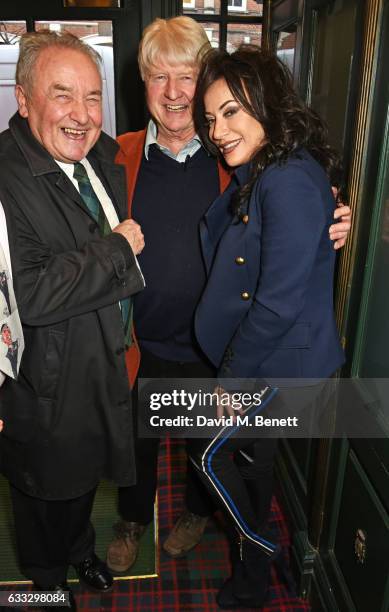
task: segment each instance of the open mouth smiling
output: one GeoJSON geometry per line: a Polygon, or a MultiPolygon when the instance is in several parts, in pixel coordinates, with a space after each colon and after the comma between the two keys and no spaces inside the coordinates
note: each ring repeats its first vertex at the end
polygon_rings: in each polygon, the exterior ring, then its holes
{"type": "Polygon", "coordinates": [[[64,127],[66,128],[61,128],[64,133],[68,136],[72,137],[81,138],[85,136],[87,132],[87,130],[80,130],[72,128],[68,128],[64,127]]]}
{"type": "Polygon", "coordinates": [[[222,144],[224,145],[219,145],[219,148],[222,154],[225,155],[229,154],[231,152],[239,145],[242,140],[242,138],[235,140],[228,143],[222,144]]]}
{"type": "Polygon", "coordinates": [[[170,112],[180,112],[185,111],[188,107],[188,105],[184,104],[176,105],[172,105],[168,104],[164,106],[166,107],[166,109],[170,112]]]}

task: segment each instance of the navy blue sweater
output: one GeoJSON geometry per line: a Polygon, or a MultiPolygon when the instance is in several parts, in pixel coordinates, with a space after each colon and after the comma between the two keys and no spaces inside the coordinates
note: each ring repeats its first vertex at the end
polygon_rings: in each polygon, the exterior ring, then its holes
{"type": "Polygon", "coordinates": [[[199,221],[219,193],[219,181],[216,161],[201,148],[184,163],[179,163],[162,152],[154,145],[149,148],[149,160],[143,157],[138,176],[132,207],[132,216],[141,225],[145,238],[146,247],[138,258],[146,281],[146,288],[134,298],[134,317],[138,339],[141,347],[164,359],[187,362],[199,360],[199,352],[193,331],[193,315],[204,287],[206,278],[199,237],[199,221]]]}

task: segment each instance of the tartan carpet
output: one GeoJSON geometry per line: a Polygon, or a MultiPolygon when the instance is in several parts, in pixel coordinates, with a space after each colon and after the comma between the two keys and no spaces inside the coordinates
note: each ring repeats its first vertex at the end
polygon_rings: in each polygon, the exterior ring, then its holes
{"type": "MultiPolygon", "coordinates": [[[[167,557],[161,549],[161,543],[166,537],[180,513],[183,499],[185,472],[185,454],[182,441],[167,439],[161,446],[159,465],[159,558],[158,577],[141,579],[117,580],[111,593],[99,595],[86,591],[83,587],[77,584],[71,584],[80,610],[88,611],[137,612],[217,612],[219,608],[216,603],[215,598],[217,591],[229,573],[228,547],[221,530],[214,521],[209,521],[202,542],[183,559],[173,560],[167,557]]],[[[272,568],[272,582],[263,612],[309,612],[310,608],[307,602],[290,596],[285,585],[280,582],[274,568],[272,568]]],[[[273,497],[271,517],[271,526],[278,534],[280,543],[286,547],[290,544],[286,524],[277,501],[273,497]]],[[[22,590],[22,584],[17,590],[22,590]]]]}

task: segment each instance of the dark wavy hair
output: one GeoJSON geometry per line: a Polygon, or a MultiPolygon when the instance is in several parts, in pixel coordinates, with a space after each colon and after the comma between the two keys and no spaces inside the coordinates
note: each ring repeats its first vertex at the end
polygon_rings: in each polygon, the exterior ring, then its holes
{"type": "Polygon", "coordinates": [[[253,186],[259,174],[272,163],[283,164],[290,156],[298,156],[298,149],[304,147],[323,166],[333,186],[339,184],[341,172],[339,157],[329,145],[327,139],[327,130],[323,122],[315,112],[307,107],[294,90],[291,74],[285,65],[273,54],[251,45],[242,45],[232,54],[219,50],[212,50],[204,57],[200,71],[194,101],[194,117],[196,130],[209,152],[220,157],[220,151],[210,140],[205,115],[204,96],[210,86],[219,79],[225,80],[233,96],[246,112],[260,122],[265,132],[266,142],[254,155],[251,161],[251,173],[248,183],[235,193],[232,204],[233,213],[239,216],[243,216],[253,186]]]}

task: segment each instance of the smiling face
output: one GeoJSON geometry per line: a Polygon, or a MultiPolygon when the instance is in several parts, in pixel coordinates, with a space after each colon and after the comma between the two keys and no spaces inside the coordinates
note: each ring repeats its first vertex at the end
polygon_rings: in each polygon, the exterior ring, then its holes
{"type": "Polygon", "coordinates": [[[204,97],[205,114],[208,125],[210,139],[218,148],[229,166],[235,167],[250,161],[254,155],[266,142],[265,133],[261,123],[245,111],[242,107],[234,98],[225,80],[219,78],[207,90],[204,97]]]}
{"type": "Polygon", "coordinates": [[[96,142],[101,132],[102,120],[102,85],[98,69],[91,59],[83,53],[72,49],[53,47],[43,49],[38,57],[34,69],[34,84],[31,92],[26,92],[20,84],[15,89],[21,117],[27,118],[31,131],[35,137],[56,160],[68,163],[73,163],[84,158],[96,142]]]}
{"type": "Polygon", "coordinates": [[[147,106],[158,127],[158,142],[163,145],[168,146],[175,142],[181,146],[192,139],[195,134],[192,112],[192,102],[196,88],[197,70],[193,67],[184,64],[173,66],[161,62],[157,65],[153,66],[145,80],[147,106]]]}

